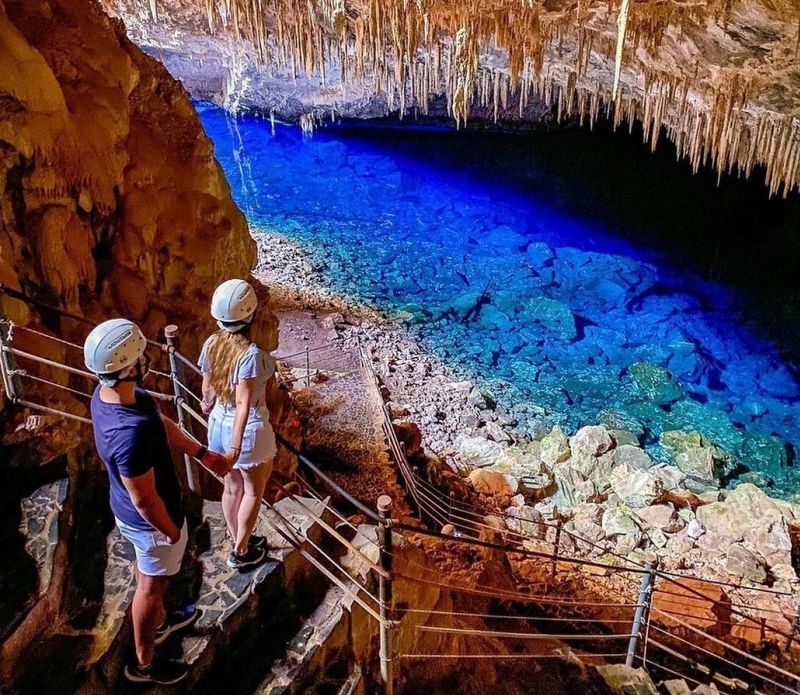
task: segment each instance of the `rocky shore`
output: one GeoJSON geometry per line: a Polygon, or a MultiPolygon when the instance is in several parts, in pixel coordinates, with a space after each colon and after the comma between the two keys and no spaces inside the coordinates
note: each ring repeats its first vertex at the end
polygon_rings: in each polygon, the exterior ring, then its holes
{"type": "Polygon", "coordinates": [[[505,519],[510,529],[537,538],[545,534],[538,522],[559,518],[568,532],[561,538],[564,553],[613,560],[622,556],[640,561],[657,559],[662,568],[709,579],[786,592],[786,597],[752,591],[738,599],[754,608],[779,605],[784,616],[794,615],[796,589],[800,586],[793,562],[794,524],[800,524],[800,504],[772,498],[752,482],[741,482],[733,489],[717,489],[727,463],[725,452],[696,432],[666,431],[659,437],[666,461],[654,461],[640,445],[641,431],[628,420],[610,410],[600,424],[565,433],[558,425],[536,429],[521,423],[544,420],[544,408],[531,413],[531,406],[508,403],[501,388],[492,390],[490,382],[480,384],[424,350],[408,330],[401,317],[388,316],[340,296],[321,284],[314,258],[294,241],[278,234],[255,231],[260,253],[256,276],[269,285],[278,306],[327,314],[339,337],[359,340],[371,351],[376,370],[386,388],[389,408],[396,422],[412,422],[420,429],[426,453],[463,477],[488,504],[519,520],[505,519]]]}

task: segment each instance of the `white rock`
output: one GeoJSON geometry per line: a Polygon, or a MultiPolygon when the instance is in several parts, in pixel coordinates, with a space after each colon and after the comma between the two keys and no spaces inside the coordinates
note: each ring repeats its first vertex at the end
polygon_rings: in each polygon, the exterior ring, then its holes
{"type": "Polygon", "coordinates": [[[473,467],[478,468],[490,466],[496,462],[503,450],[503,448],[499,443],[488,440],[482,437],[460,437],[457,441],[457,449],[463,464],[467,467],[473,467]]]}
{"type": "Polygon", "coordinates": [[[706,527],[700,522],[696,519],[694,519],[688,523],[686,531],[688,537],[696,541],[702,536],[706,534],[706,527]]]}
{"type": "Polygon", "coordinates": [[[637,470],[633,471],[623,466],[617,466],[610,472],[609,481],[610,485],[615,494],[627,504],[633,507],[644,507],[649,505],[663,493],[663,483],[648,470],[637,470]]]}
{"type": "Polygon", "coordinates": [[[653,505],[636,509],[637,516],[644,521],[647,525],[668,533],[674,533],[680,530],[685,524],[684,520],[678,515],[672,506],[668,505],[653,505]]]}
{"type": "Polygon", "coordinates": [[[588,426],[580,429],[569,441],[571,451],[574,458],[593,457],[599,456],[612,448],[614,444],[613,440],[606,428],[599,426],[588,426]]]}

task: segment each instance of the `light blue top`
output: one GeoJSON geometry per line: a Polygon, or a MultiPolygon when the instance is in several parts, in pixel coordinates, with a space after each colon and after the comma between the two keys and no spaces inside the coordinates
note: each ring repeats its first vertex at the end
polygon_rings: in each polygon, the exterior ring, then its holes
{"type": "MultiPolygon", "coordinates": [[[[234,389],[241,379],[256,379],[255,392],[258,398],[257,402],[253,404],[254,407],[264,404],[264,395],[267,382],[275,373],[275,361],[269,353],[259,348],[254,342],[248,348],[239,359],[232,373],[231,382],[234,389]]],[[[211,335],[203,344],[198,361],[198,365],[203,374],[211,373],[213,367],[208,358],[208,348],[215,334],[211,335]]]]}

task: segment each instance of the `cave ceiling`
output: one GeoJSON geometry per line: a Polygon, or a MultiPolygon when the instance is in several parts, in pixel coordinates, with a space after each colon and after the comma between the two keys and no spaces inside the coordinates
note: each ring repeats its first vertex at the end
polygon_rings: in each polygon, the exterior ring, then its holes
{"type": "Polygon", "coordinates": [[[337,110],[344,115],[382,115],[389,112],[426,113],[433,98],[446,99],[446,111],[460,127],[478,110],[492,118],[504,118],[512,107],[524,121],[530,102],[545,103],[556,119],[575,118],[588,124],[607,116],[618,126],[641,122],[645,139],[653,148],[664,133],[696,169],[703,165],[746,175],[761,166],[770,193],[784,196],[800,187],[800,0],[623,0],[617,1],[443,0],[101,0],[106,9],[123,19],[133,39],[152,52],[172,55],[171,69],[194,91],[186,75],[223,69],[227,106],[274,108],[264,94],[291,85],[293,103],[310,113],[337,110]]]}

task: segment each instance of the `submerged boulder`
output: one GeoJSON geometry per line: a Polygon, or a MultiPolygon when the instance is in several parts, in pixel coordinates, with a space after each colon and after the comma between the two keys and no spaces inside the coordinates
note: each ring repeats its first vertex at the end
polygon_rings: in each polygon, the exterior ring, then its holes
{"type": "Polygon", "coordinates": [[[673,430],[662,433],[659,443],[671,461],[690,478],[705,483],[716,483],[717,479],[726,472],[727,462],[727,455],[725,451],[711,443],[700,433],[696,431],[687,432],[679,430],[673,430]]]}
{"type": "Polygon", "coordinates": [[[565,340],[572,340],[578,335],[574,316],[568,306],[562,302],[542,296],[534,298],[528,301],[527,314],[546,329],[565,340]]]}
{"type": "Polygon", "coordinates": [[[636,388],[642,396],[658,404],[669,404],[681,398],[683,394],[682,388],[674,375],[668,370],[663,367],[647,362],[635,362],[628,367],[628,373],[636,388]]]}

